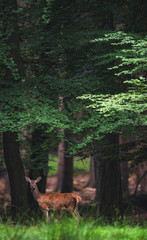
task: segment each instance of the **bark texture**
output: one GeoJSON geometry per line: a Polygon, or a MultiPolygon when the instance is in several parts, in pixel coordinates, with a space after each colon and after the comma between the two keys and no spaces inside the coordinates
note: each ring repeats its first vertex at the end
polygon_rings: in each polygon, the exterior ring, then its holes
{"type": "Polygon", "coordinates": [[[11,201],[13,206],[17,208],[15,209],[18,210],[21,208],[27,208],[28,205],[27,190],[26,184],[24,176],[24,170],[22,162],[20,156],[19,147],[19,143],[17,139],[17,133],[15,132],[7,132],[3,133],[4,156],[6,165],[7,167],[9,177],[11,192],[11,201]]]}
{"type": "MultiPolygon", "coordinates": [[[[63,193],[68,192],[72,192],[73,188],[73,157],[67,154],[68,144],[66,141],[62,140],[58,147],[58,157],[59,161],[58,172],[58,178],[57,189],[58,189],[63,193]]],[[[67,138],[67,135],[64,130],[64,137],[66,136],[67,138]]]]}
{"type": "MultiPolygon", "coordinates": [[[[17,137],[17,132],[12,132],[8,130],[8,131],[4,132],[3,135],[4,155],[5,161],[7,168],[9,177],[11,192],[11,197],[12,205],[14,205],[17,210],[23,208],[27,208],[28,205],[27,190],[26,184],[24,176],[24,170],[20,155],[19,147],[19,143],[17,137]]],[[[9,66],[7,66],[5,79],[7,84],[3,86],[7,88],[10,86],[14,83],[21,80],[20,73],[21,75],[22,68],[20,52],[19,33],[18,25],[17,8],[17,1],[15,0],[9,0],[4,3],[2,11],[6,14],[3,14],[3,24],[4,30],[6,34],[6,43],[9,47],[10,49],[8,53],[9,53],[9,57],[13,59],[15,64],[15,66],[19,74],[19,76],[16,81],[16,77],[12,70],[11,70],[9,66]]]]}
{"type": "Polygon", "coordinates": [[[95,147],[94,162],[95,166],[96,186],[96,193],[97,213],[97,217],[104,217],[105,219],[110,220],[110,221],[118,216],[122,215],[122,199],[121,178],[120,170],[118,143],[118,136],[116,135],[110,135],[106,137],[105,142],[101,143],[97,142],[94,143],[95,147]]]}

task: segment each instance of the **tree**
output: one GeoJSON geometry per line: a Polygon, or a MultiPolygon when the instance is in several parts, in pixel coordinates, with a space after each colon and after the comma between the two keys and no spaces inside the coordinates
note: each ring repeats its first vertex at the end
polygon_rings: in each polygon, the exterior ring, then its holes
{"type": "MultiPolygon", "coordinates": [[[[47,134],[44,133],[45,129],[45,126],[38,126],[32,129],[31,148],[31,153],[29,163],[28,162],[29,168],[28,166],[29,171],[29,175],[30,179],[36,179],[41,176],[41,180],[38,185],[39,191],[43,193],[46,191],[46,182],[48,174],[48,153],[48,148],[47,146],[45,150],[43,147],[44,146],[47,139],[47,134]]],[[[34,200],[31,192],[29,188],[29,202],[32,207],[34,204],[34,200]]]]}
{"type": "Polygon", "coordinates": [[[97,217],[104,217],[104,219],[111,221],[119,216],[123,216],[122,201],[121,176],[120,171],[120,164],[118,156],[119,156],[119,146],[118,148],[119,140],[118,135],[112,134],[111,135],[105,136],[104,142],[101,142],[95,141],[95,146],[94,162],[95,166],[96,186],[96,193],[97,213],[97,217]]]}
{"type": "MultiPolygon", "coordinates": [[[[3,111],[0,115],[1,124],[3,131],[21,131],[25,126],[46,124],[48,133],[55,131],[59,137],[61,128],[67,135],[68,152],[66,155],[71,156],[75,154],[91,154],[94,149],[97,153],[99,148],[93,149],[93,141],[101,141],[104,137],[114,133],[119,135],[122,126],[129,130],[137,114],[129,110],[129,104],[127,101],[127,84],[122,84],[127,78],[122,74],[119,79],[114,73],[116,68],[118,74],[127,66],[127,75],[133,64],[134,57],[126,61],[123,55],[130,54],[128,46],[132,45],[134,40],[121,32],[109,34],[107,33],[115,29],[115,25],[124,24],[125,21],[124,16],[125,11],[120,12],[128,4],[133,1],[111,2],[107,0],[102,2],[95,0],[87,4],[87,0],[79,1],[47,1],[43,0],[39,1],[31,0],[27,4],[19,13],[21,40],[21,57],[25,71],[23,75],[23,81],[18,82],[4,89],[0,89],[0,97],[2,101],[1,108],[3,107],[3,111]],[[128,103],[128,110],[120,111],[118,101],[119,97],[123,107],[123,102],[128,103]],[[59,111],[60,103],[59,96],[64,98],[65,107],[63,111],[59,111]],[[82,117],[78,118],[74,116],[82,111],[82,117]],[[79,96],[85,94],[83,98],[86,102],[79,100],[79,96]],[[61,26],[64,26],[64,34],[61,34],[61,26]],[[60,61],[60,68],[64,70],[59,72],[59,59],[60,61]],[[112,106],[108,103],[117,103],[112,106]],[[77,136],[71,139],[72,134],[77,136]],[[108,34],[104,38],[104,32],[108,34]],[[6,96],[6,91],[10,94],[6,96]],[[88,109],[85,105],[89,105],[88,109]],[[116,117],[117,113],[119,120],[116,117]],[[112,66],[116,67],[114,70],[112,66]],[[103,105],[105,102],[107,106],[103,105]]],[[[6,65],[7,56],[5,53],[6,47],[3,42],[3,47],[1,53],[1,65],[6,65]]],[[[16,78],[17,73],[14,62],[10,61],[9,67],[16,78]]],[[[143,122],[145,119],[145,114],[141,114],[136,119],[143,122]]],[[[140,85],[144,81],[139,78],[139,87],[144,90],[145,86],[140,85]]],[[[135,94],[134,97],[138,97],[138,104],[143,95],[135,94]]],[[[133,87],[138,81],[129,80],[133,87]]],[[[118,157],[116,157],[115,166],[118,167],[118,157]]],[[[141,104],[140,107],[135,107],[141,113],[141,104]]],[[[120,192],[118,187],[117,189],[116,197],[120,192]]],[[[132,102],[134,105],[133,95],[131,95],[132,102]]],[[[136,51],[131,49],[133,55],[136,51]]],[[[139,55],[144,53],[139,50],[139,55]]],[[[105,163],[105,169],[109,172],[105,163]]],[[[139,125],[133,124],[134,128],[139,125]]],[[[107,153],[103,158],[107,158],[107,153]]],[[[110,143],[109,138],[106,142],[110,143]]],[[[115,202],[116,206],[120,205],[115,202]]],[[[108,162],[111,171],[112,169],[108,162]]]]}
{"type": "MultiPolygon", "coordinates": [[[[117,49],[115,53],[111,54],[117,59],[119,59],[116,66],[108,69],[112,70],[116,70],[115,75],[118,79],[123,79],[122,92],[117,94],[113,94],[89,95],[82,97],[89,100],[93,103],[88,106],[94,109],[102,116],[102,114],[107,122],[107,124],[103,132],[103,133],[109,131],[121,132],[121,127],[126,128],[139,134],[139,131],[137,131],[136,127],[146,126],[146,97],[147,97],[146,93],[147,89],[146,84],[146,71],[146,39],[136,39],[128,34],[117,32],[119,33],[109,34],[105,36],[107,37],[99,40],[106,41],[110,40],[113,46],[124,46],[124,48],[119,50],[117,49]],[[128,128],[132,125],[131,129],[128,128]],[[126,84],[126,86],[123,90],[123,88],[126,84]],[[119,42],[114,42],[117,40],[119,42]],[[114,123],[112,127],[112,122],[114,123]]],[[[105,55],[101,57],[104,59],[109,57],[105,55]]]]}
{"type": "Polygon", "coordinates": [[[6,164],[9,177],[10,186],[11,190],[11,198],[12,208],[13,206],[15,211],[19,211],[23,209],[27,209],[28,205],[27,191],[25,179],[24,181],[24,170],[20,156],[18,138],[17,133],[10,132],[7,132],[3,133],[4,156],[5,162],[6,164]]]}
{"type": "MultiPolygon", "coordinates": [[[[3,7],[1,11],[2,15],[2,23],[1,27],[2,31],[1,33],[1,37],[5,36],[2,42],[4,47],[3,51],[7,51],[4,60],[5,65],[6,63],[4,78],[1,82],[4,92],[5,89],[10,87],[18,78],[21,71],[20,49],[19,44],[18,22],[17,21],[17,3],[15,0],[11,0],[6,3],[2,2],[2,7],[3,7]],[[9,11],[11,10],[12,12],[11,16],[9,13],[5,15],[5,11],[9,11]],[[9,63],[7,57],[9,57],[10,61],[9,63]]],[[[28,205],[27,190],[24,175],[24,170],[20,156],[18,137],[17,132],[6,130],[3,134],[4,155],[5,161],[7,167],[9,178],[11,190],[11,200],[12,204],[17,212],[20,209],[26,209],[28,205]]]]}
{"type": "MultiPolygon", "coordinates": [[[[142,152],[143,148],[146,149],[145,138],[144,140],[145,134],[139,131],[143,126],[146,130],[146,110],[147,92],[145,75],[146,63],[146,40],[142,39],[136,39],[128,34],[120,32],[105,35],[105,38],[101,38],[97,41],[110,41],[111,46],[120,46],[120,49],[117,49],[108,55],[99,56],[100,62],[99,64],[105,64],[110,61],[112,61],[115,56],[117,65],[108,69],[112,70],[119,70],[115,72],[114,79],[117,75],[120,83],[128,84],[128,89],[122,87],[122,92],[117,94],[85,95],[81,98],[92,101],[87,103],[87,108],[93,109],[96,114],[98,120],[95,124],[96,131],[92,132],[90,136],[87,137],[90,142],[94,138],[101,139],[105,139],[108,133],[121,134],[122,129],[131,135],[132,133],[137,134],[140,138],[140,143],[142,143],[142,148],[129,156],[135,166],[139,161],[143,161],[144,158],[142,152]],[[136,56],[136,50],[138,54],[136,56]],[[127,76],[128,80],[125,79],[127,76]]],[[[111,204],[121,212],[121,195],[120,191],[121,187],[120,180],[120,170],[118,170],[116,176],[119,178],[116,180],[117,186],[115,183],[116,188],[114,191],[116,194],[114,199],[110,199],[110,197],[115,195],[110,194],[109,189],[105,188],[105,182],[109,183],[109,184],[113,190],[114,181],[113,177],[109,179],[109,174],[112,173],[108,155],[113,156],[114,164],[113,162],[114,171],[119,168],[119,158],[117,154],[117,161],[115,161],[114,155],[106,152],[99,143],[97,149],[102,148],[103,151],[97,157],[98,161],[95,161],[96,181],[98,183],[97,188],[97,204],[98,216],[104,215],[106,217],[111,218],[116,213],[114,209],[111,211],[111,204]],[[107,173],[107,168],[110,172],[104,178],[104,173],[107,173]],[[109,193],[106,197],[105,193],[109,193]],[[106,206],[110,206],[107,210],[106,206]]],[[[112,144],[114,139],[108,138],[112,144]]],[[[116,150],[117,146],[115,146],[116,150]]],[[[138,145],[139,147],[139,140],[138,145]]]]}
{"type": "Polygon", "coordinates": [[[58,157],[59,161],[58,166],[58,176],[57,189],[61,189],[59,190],[64,193],[67,192],[72,192],[73,188],[73,156],[68,153],[68,145],[69,137],[65,131],[64,132],[64,140],[63,140],[59,143],[58,150],[58,157]]]}

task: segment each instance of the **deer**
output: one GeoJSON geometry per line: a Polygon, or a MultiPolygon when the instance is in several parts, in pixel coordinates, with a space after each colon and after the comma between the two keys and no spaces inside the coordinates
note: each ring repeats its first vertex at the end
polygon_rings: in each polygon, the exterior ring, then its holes
{"type": "Polygon", "coordinates": [[[63,210],[67,210],[75,219],[79,221],[81,218],[81,217],[78,211],[78,207],[82,200],[81,197],[73,193],[40,193],[38,189],[37,184],[41,179],[41,177],[39,177],[35,180],[31,180],[30,178],[26,176],[25,178],[28,183],[30,183],[30,187],[32,194],[34,198],[37,202],[40,208],[43,212],[47,220],[49,221],[50,219],[49,211],[52,210],[56,210],[60,212],[63,210]]]}

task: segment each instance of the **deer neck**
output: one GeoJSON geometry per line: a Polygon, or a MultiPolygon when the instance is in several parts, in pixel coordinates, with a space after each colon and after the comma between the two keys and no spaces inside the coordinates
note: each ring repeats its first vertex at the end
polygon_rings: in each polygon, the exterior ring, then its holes
{"type": "Polygon", "coordinates": [[[37,186],[36,186],[35,190],[32,190],[32,194],[35,200],[38,202],[39,196],[40,198],[40,193],[37,186]]]}

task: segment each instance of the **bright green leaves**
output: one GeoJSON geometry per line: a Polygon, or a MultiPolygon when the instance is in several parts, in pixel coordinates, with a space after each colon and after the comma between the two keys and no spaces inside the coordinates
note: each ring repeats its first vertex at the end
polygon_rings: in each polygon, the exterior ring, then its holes
{"type": "Polygon", "coordinates": [[[43,13],[42,18],[47,25],[50,21],[51,14],[51,10],[52,2],[55,0],[46,0],[46,4],[43,9],[43,13]]]}
{"type": "Polygon", "coordinates": [[[101,42],[105,42],[111,46],[115,46],[115,48],[112,48],[112,53],[106,54],[98,57],[99,61],[98,64],[102,66],[106,60],[107,64],[109,61],[112,62],[112,59],[115,64],[108,68],[111,72],[113,69],[114,78],[118,82],[120,82],[120,86],[122,86],[122,90],[116,89],[117,94],[102,94],[96,95],[88,94],[78,98],[83,100],[85,104],[87,109],[92,109],[92,111],[97,112],[97,118],[103,119],[100,125],[97,125],[98,133],[102,134],[121,131],[121,127],[122,128],[134,129],[141,126],[147,126],[147,81],[145,77],[146,75],[147,59],[146,61],[147,51],[147,43],[146,38],[142,39],[135,38],[134,36],[121,32],[115,33],[110,34],[106,34],[103,38],[96,39],[92,42],[98,43],[101,42]],[[114,58],[116,59],[114,62],[114,58]]]}

